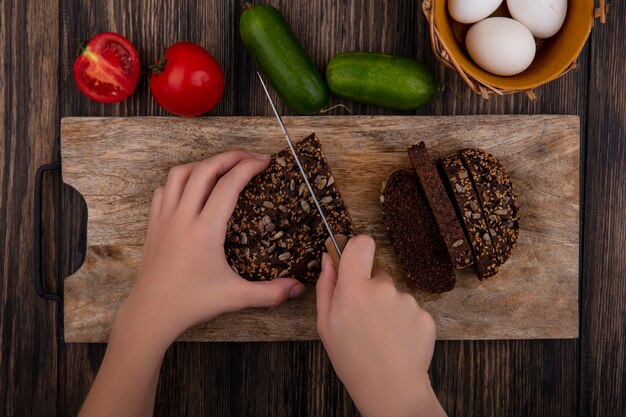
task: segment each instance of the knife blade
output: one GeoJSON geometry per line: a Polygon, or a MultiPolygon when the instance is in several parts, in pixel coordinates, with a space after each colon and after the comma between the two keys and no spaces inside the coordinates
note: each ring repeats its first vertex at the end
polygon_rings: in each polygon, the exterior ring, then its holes
{"type": "Polygon", "coordinates": [[[304,169],[301,163],[296,151],[280,115],[277,110],[260,73],[257,70],[257,74],[273,111],[277,119],[284,136],[288,144],[290,150],[295,160],[297,165],[316,207],[318,212],[320,215],[327,232],[332,243],[339,256],[342,256],[342,251],[334,235],[321,206],[311,185],[304,169]]]}

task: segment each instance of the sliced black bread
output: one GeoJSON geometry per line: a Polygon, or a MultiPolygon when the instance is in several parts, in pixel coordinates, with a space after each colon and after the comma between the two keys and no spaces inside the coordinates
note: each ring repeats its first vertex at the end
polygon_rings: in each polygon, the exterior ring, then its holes
{"type": "Polygon", "coordinates": [[[420,184],[425,197],[432,212],[440,233],[445,243],[454,267],[458,269],[465,268],[474,262],[473,256],[460,222],[439,174],[423,141],[408,148],[409,157],[420,184]]]}
{"type": "Polygon", "coordinates": [[[410,280],[424,291],[439,293],[451,290],[455,286],[456,278],[447,248],[415,174],[401,170],[393,172],[383,184],[380,200],[382,205],[383,217],[392,244],[403,265],[410,280]]]}
{"type": "MultiPolygon", "coordinates": [[[[268,280],[278,277],[291,276],[303,281],[316,281],[321,271],[321,258],[327,233],[294,159],[289,150],[285,149],[272,157],[269,167],[254,178],[242,192],[228,225],[225,249],[228,262],[235,271],[248,280],[268,280]]],[[[319,139],[313,134],[294,145],[334,233],[352,236],[354,232],[351,219],[325,157],[319,139]]]]}
{"type": "Polygon", "coordinates": [[[503,264],[508,259],[515,247],[519,236],[518,207],[518,198],[507,172],[500,162],[492,155],[482,150],[481,149],[462,149],[459,153],[465,165],[469,172],[478,195],[483,212],[495,249],[499,264],[503,264]]]}
{"type": "Polygon", "coordinates": [[[451,200],[455,206],[458,216],[463,222],[465,232],[472,248],[475,262],[474,267],[480,280],[492,276],[498,272],[498,261],[485,219],[481,211],[480,204],[467,170],[459,156],[455,154],[438,160],[438,167],[451,200]]]}

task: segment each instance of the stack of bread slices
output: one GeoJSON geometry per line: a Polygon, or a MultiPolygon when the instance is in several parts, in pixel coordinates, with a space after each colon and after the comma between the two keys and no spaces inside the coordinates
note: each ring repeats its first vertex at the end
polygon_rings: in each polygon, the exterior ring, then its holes
{"type": "Polygon", "coordinates": [[[451,290],[456,284],[455,270],[472,266],[480,280],[495,275],[514,250],[519,236],[519,209],[518,198],[505,169],[495,157],[481,149],[464,149],[439,159],[434,163],[423,141],[408,148],[409,158],[414,171],[396,170],[384,181],[380,198],[385,223],[395,250],[406,270],[408,278],[424,291],[440,293],[451,290]]]}

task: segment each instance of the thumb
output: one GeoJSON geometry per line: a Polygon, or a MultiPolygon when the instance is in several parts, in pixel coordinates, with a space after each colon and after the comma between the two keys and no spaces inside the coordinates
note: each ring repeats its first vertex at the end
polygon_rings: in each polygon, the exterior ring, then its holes
{"type": "Polygon", "coordinates": [[[237,309],[256,307],[275,307],[281,304],[289,298],[297,297],[303,293],[305,289],[304,285],[294,278],[276,278],[269,281],[258,281],[256,282],[241,280],[237,309]]]}
{"type": "Polygon", "coordinates": [[[349,240],[344,250],[339,267],[339,275],[341,276],[338,285],[352,286],[359,282],[362,282],[371,279],[373,263],[375,254],[375,242],[369,235],[358,235],[349,240]]]}
{"type": "Polygon", "coordinates": [[[326,323],[327,321],[332,300],[337,282],[337,272],[333,264],[333,261],[328,253],[324,253],[322,259],[322,270],[316,285],[317,305],[317,317],[318,329],[319,331],[320,324],[326,323]]]}

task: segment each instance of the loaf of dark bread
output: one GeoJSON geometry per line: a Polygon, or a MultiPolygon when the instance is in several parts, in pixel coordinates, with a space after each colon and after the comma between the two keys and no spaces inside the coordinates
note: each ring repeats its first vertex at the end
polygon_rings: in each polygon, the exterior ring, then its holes
{"type": "Polygon", "coordinates": [[[458,216],[462,221],[474,255],[474,267],[480,280],[492,276],[497,273],[499,264],[486,221],[483,215],[478,197],[471,180],[468,172],[459,156],[455,154],[439,160],[438,165],[451,200],[455,206],[458,216]]]}
{"type": "MultiPolygon", "coordinates": [[[[233,269],[248,280],[270,280],[277,277],[294,277],[302,281],[316,281],[321,271],[321,257],[328,234],[290,151],[286,149],[271,157],[269,167],[254,178],[242,192],[228,225],[225,249],[227,260],[233,269]]],[[[352,236],[354,232],[351,219],[325,157],[319,140],[312,134],[294,146],[334,233],[352,236]]]]}
{"type": "Polygon", "coordinates": [[[416,174],[405,171],[399,170],[393,172],[383,184],[382,191],[380,198],[384,220],[392,244],[403,265],[410,280],[424,291],[439,293],[451,290],[457,281],[446,245],[440,233],[432,212],[421,189],[416,174]]]}
{"type": "Polygon", "coordinates": [[[473,181],[488,228],[495,250],[499,265],[503,264],[508,259],[515,247],[519,236],[518,209],[518,199],[507,172],[498,160],[492,155],[480,149],[463,149],[459,153],[473,181]]]}
{"type": "Polygon", "coordinates": [[[471,265],[474,261],[470,246],[467,241],[460,222],[439,174],[424,143],[421,142],[408,148],[409,158],[417,176],[425,197],[432,212],[440,233],[446,246],[454,267],[459,269],[471,265]]]}

